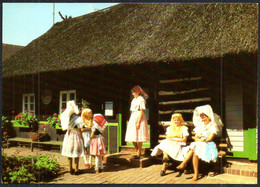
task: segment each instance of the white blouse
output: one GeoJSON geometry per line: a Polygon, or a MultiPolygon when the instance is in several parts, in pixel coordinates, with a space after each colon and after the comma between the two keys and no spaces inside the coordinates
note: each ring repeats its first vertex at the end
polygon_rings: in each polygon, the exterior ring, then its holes
{"type": "Polygon", "coordinates": [[[212,134],[217,134],[217,129],[216,125],[213,124],[215,123],[210,122],[209,124],[205,125],[203,124],[205,123],[202,123],[199,125],[195,127],[193,131],[195,132],[197,136],[204,137],[210,138],[208,137],[212,134]]]}
{"type": "Polygon", "coordinates": [[[142,109],[144,110],[146,109],[145,104],[146,103],[143,97],[142,96],[138,96],[138,97],[133,99],[131,103],[130,111],[134,112],[139,111],[142,109]]]}

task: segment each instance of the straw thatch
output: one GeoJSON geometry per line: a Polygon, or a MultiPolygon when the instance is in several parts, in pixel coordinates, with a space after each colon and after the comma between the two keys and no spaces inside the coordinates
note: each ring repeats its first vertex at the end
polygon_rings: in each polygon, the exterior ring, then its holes
{"type": "Polygon", "coordinates": [[[33,41],[13,56],[3,63],[3,76],[5,77],[42,72],[75,69],[94,66],[113,64],[161,63],[166,62],[170,63],[201,58],[212,58],[224,56],[226,54],[237,54],[242,52],[251,53],[255,53],[258,48],[258,4],[176,4],[121,4],[102,10],[93,13],[56,23],[49,31],[33,41]]]}

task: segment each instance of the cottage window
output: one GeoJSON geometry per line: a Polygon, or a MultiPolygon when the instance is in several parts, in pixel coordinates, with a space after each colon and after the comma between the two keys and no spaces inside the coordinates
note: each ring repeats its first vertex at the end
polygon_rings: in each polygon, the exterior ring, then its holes
{"type": "Polygon", "coordinates": [[[59,111],[60,113],[63,111],[61,110],[66,108],[66,105],[67,101],[74,100],[76,103],[76,90],[70,90],[66,91],[60,91],[60,104],[59,111]]]}
{"type": "Polygon", "coordinates": [[[113,101],[108,101],[106,102],[105,103],[105,116],[113,116],[114,115],[113,110],[113,101]]]}
{"type": "Polygon", "coordinates": [[[25,112],[27,109],[30,113],[31,112],[35,113],[35,94],[33,93],[29,93],[31,94],[23,94],[22,98],[23,97],[22,111],[25,112]]]}

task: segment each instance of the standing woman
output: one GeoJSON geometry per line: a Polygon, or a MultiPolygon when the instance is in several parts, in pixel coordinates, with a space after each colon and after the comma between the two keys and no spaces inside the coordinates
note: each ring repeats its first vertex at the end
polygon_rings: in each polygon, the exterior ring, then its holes
{"type": "Polygon", "coordinates": [[[131,114],[126,132],[125,141],[130,142],[132,142],[135,148],[136,152],[135,158],[140,158],[141,154],[142,143],[145,142],[149,141],[148,127],[146,118],[144,113],[146,101],[144,100],[148,98],[148,95],[144,92],[140,86],[134,86],[131,91],[134,98],[131,103],[131,107],[130,108],[131,114]]]}
{"type": "Polygon", "coordinates": [[[191,179],[195,182],[198,178],[199,164],[199,159],[202,159],[201,160],[209,163],[211,161],[215,162],[217,161],[217,157],[218,155],[216,145],[213,141],[213,140],[215,136],[220,134],[222,130],[223,125],[218,115],[214,114],[212,109],[210,105],[205,105],[203,106],[197,107],[194,111],[193,118],[193,122],[195,126],[194,130],[195,134],[195,142],[191,142],[190,146],[185,147],[186,151],[186,156],[184,160],[184,161],[176,168],[181,170],[184,169],[188,161],[192,158],[193,158],[194,177],[191,179]]]}
{"type": "Polygon", "coordinates": [[[78,175],[79,173],[79,168],[78,170],[79,162],[79,157],[85,156],[84,155],[84,146],[83,139],[81,131],[82,122],[81,118],[75,115],[79,113],[78,107],[76,105],[74,100],[71,101],[68,101],[66,107],[65,111],[61,114],[61,118],[60,116],[61,122],[62,130],[67,130],[63,142],[62,151],[61,155],[64,156],[68,157],[68,159],[70,174],[73,174],[78,175]],[[72,158],[74,158],[75,164],[75,171],[72,167],[72,158]]]}

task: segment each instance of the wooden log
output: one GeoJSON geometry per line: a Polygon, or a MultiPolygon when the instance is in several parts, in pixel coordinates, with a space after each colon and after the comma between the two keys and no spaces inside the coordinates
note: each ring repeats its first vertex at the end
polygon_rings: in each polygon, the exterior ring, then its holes
{"type": "Polygon", "coordinates": [[[211,101],[211,98],[210,97],[206,97],[204,98],[200,98],[185,100],[177,101],[173,101],[159,102],[160,105],[164,105],[177,104],[185,103],[194,102],[209,101],[211,101]]]}
{"type": "Polygon", "coordinates": [[[189,93],[194,93],[202,91],[209,90],[209,88],[199,88],[197,89],[193,89],[181,91],[159,91],[158,95],[162,96],[171,95],[177,95],[189,93]]]}
{"type": "Polygon", "coordinates": [[[201,77],[193,77],[189,78],[185,78],[179,79],[163,80],[161,80],[158,82],[162,84],[167,83],[171,83],[180,82],[189,81],[200,80],[203,78],[201,77]]]}
{"type": "Polygon", "coordinates": [[[204,88],[205,84],[200,80],[193,80],[195,81],[183,82],[179,82],[169,83],[159,84],[158,86],[158,90],[161,91],[175,91],[184,90],[197,89],[203,86],[204,88]]]}

